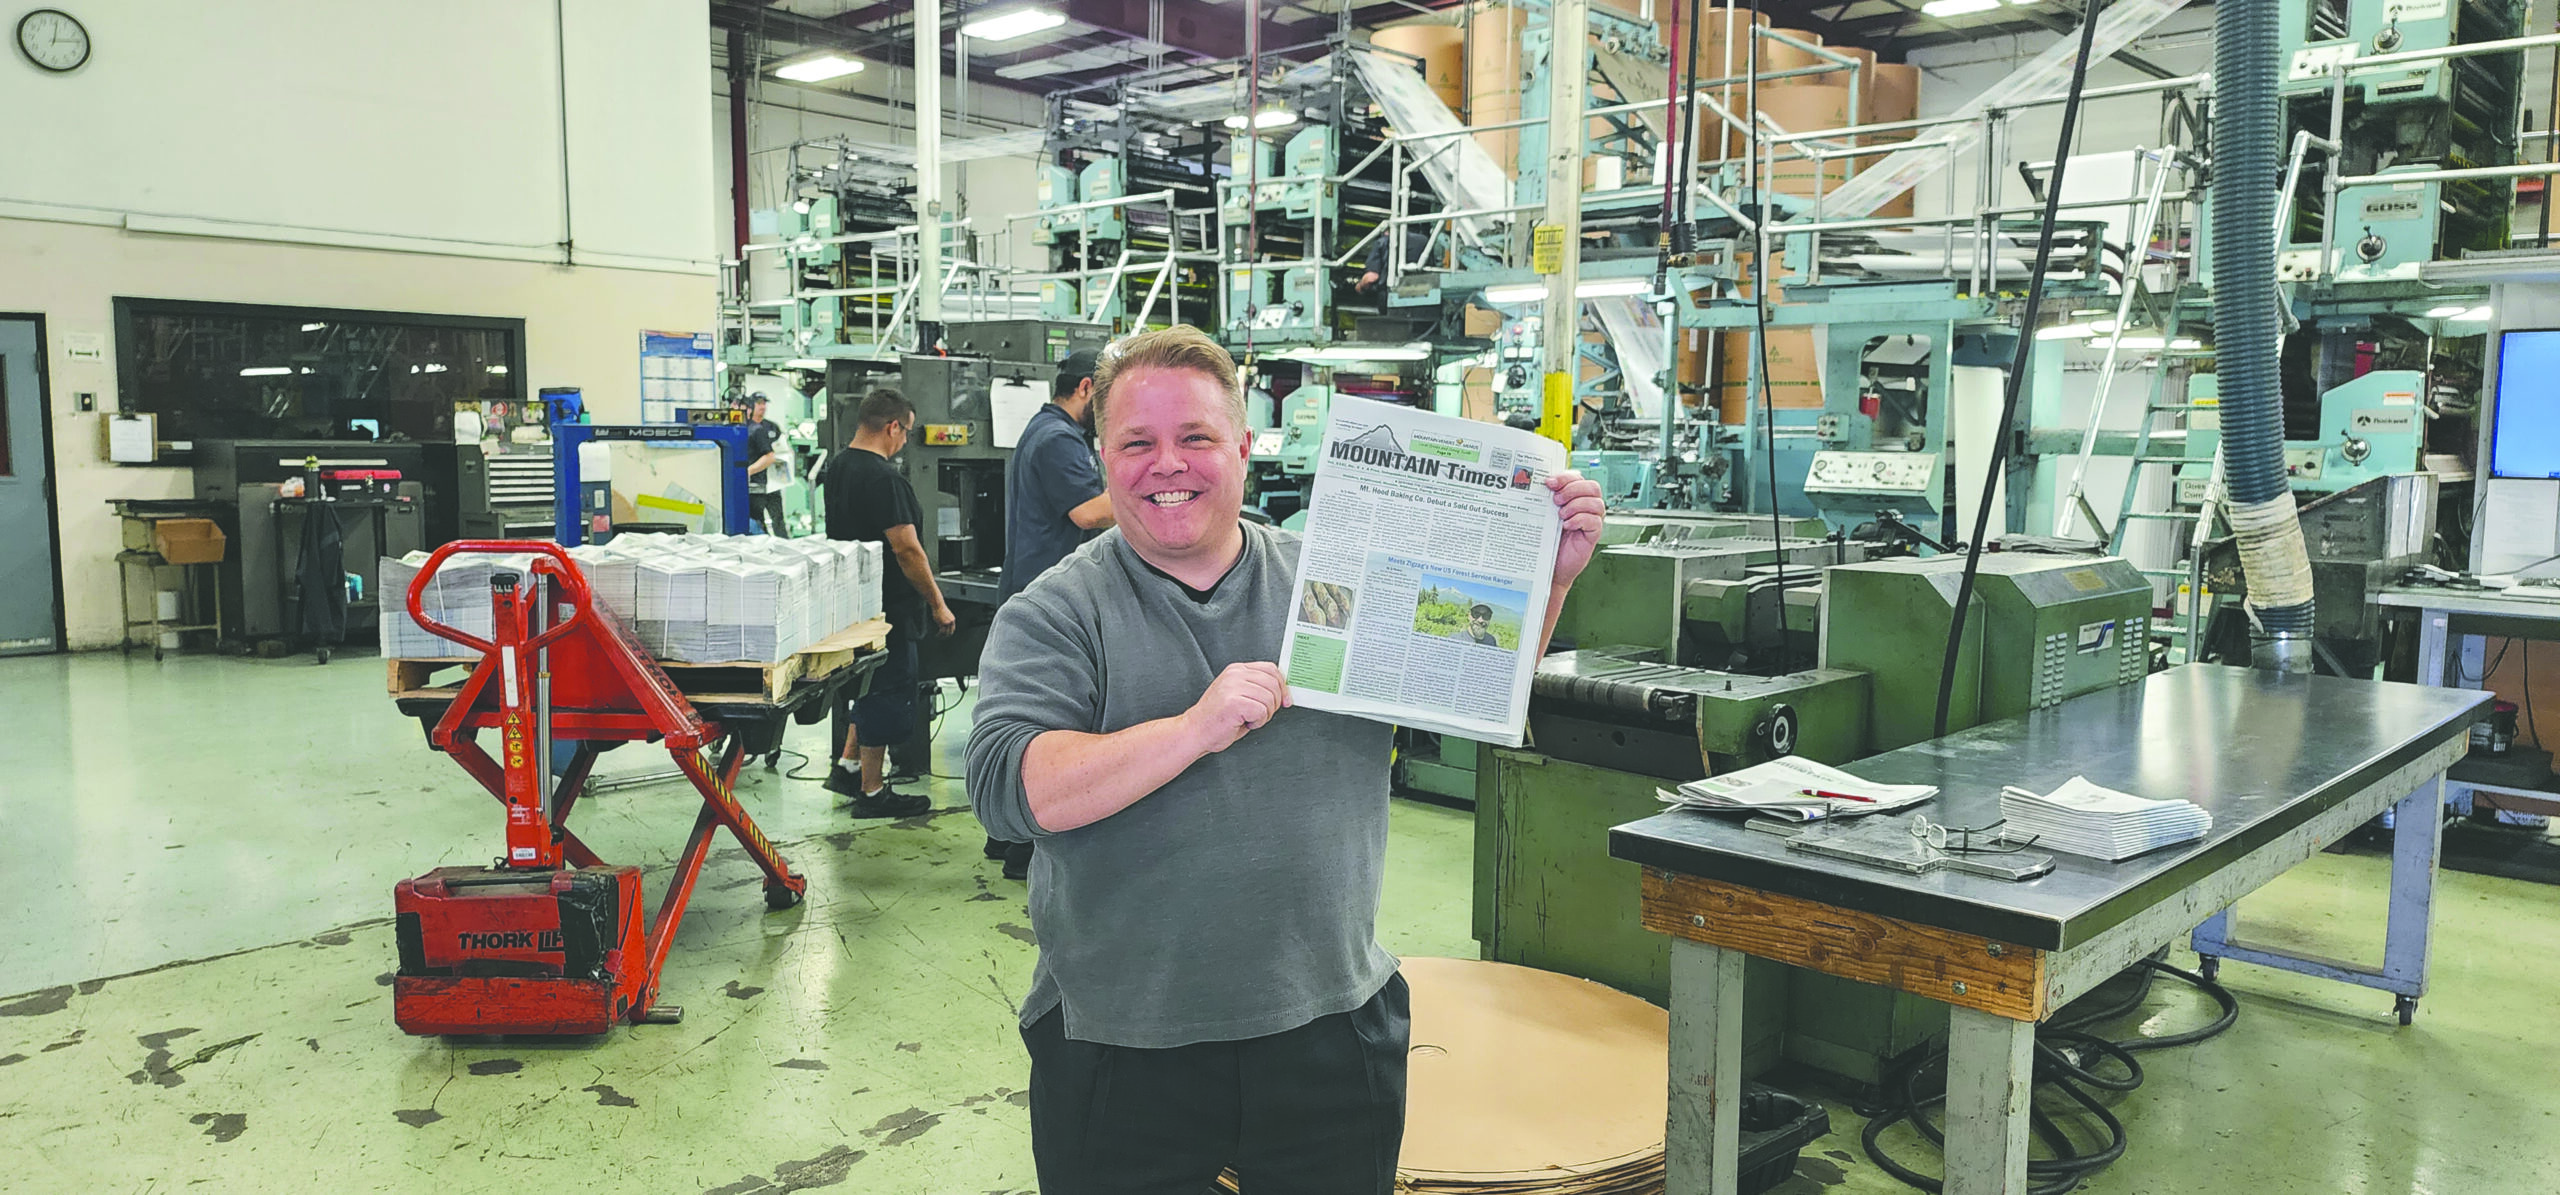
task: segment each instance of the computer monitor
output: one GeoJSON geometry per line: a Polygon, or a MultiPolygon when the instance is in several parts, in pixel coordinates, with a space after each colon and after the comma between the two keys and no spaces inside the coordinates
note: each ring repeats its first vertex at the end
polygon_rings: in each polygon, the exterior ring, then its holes
{"type": "Polygon", "coordinates": [[[2560,400],[2560,354],[2560,329],[2504,331],[2499,335],[2496,403],[2489,452],[2489,476],[2504,479],[2560,479],[2560,400]]]}

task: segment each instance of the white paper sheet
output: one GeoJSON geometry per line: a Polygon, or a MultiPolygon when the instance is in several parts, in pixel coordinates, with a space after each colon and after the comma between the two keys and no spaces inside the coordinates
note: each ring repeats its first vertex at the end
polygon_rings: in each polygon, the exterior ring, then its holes
{"type": "Polygon", "coordinates": [[[1049,401],[1046,383],[1000,380],[994,382],[990,392],[994,444],[997,448],[1010,450],[1016,447],[1031,418],[1049,401]]]}

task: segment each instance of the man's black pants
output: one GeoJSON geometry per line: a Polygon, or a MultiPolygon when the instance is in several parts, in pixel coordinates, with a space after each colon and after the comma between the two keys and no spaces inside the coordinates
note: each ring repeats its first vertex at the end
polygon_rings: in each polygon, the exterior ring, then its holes
{"type": "Polygon", "coordinates": [[[1410,998],[1404,979],[1397,974],[1363,1006],[1267,1037],[1154,1049],[1111,1046],[1065,1038],[1062,1010],[1053,1010],[1022,1032],[1032,1060],[1030,1113],[1036,1166],[1042,1195],[1204,1195],[1222,1170],[1233,1167],[1246,1195],[1390,1195],[1404,1124],[1410,998]]]}

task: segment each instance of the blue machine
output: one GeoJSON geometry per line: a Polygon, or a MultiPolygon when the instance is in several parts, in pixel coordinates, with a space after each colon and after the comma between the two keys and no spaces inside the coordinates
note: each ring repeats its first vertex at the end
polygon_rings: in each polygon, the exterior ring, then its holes
{"type": "Polygon", "coordinates": [[[2491,426],[2490,475],[2495,478],[2560,479],[2560,422],[2538,407],[2552,386],[2560,385],[2560,330],[2505,330],[2499,337],[2497,416],[2491,426]]]}
{"type": "Polygon", "coordinates": [[[591,488],[581,478],[579,449],[588,442],[624,441],[693,443],[706,442],[718,445],[722,455],[721,530],[730,535],[749,534],[751,515],[747,471],[752,424],[732,421],[729,411],[688,412],[700,421],[675,425],[601,425],[586,423],[581,394],[573,388],[545,388],[540,394],[550,421],[555,477],[555,537],[562,546],[575,546],[586,542],[588,526],[609,519],[609,490],[601,480],[591,488]]]}

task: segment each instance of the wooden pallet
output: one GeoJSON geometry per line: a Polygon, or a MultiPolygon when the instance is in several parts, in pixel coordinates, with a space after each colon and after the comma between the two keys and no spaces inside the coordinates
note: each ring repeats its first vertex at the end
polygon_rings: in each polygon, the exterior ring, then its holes
{"type": "MultiPolygon", "coordinates": [[[[775,664],[744,662],[697,664],[663,661],[659,664],[680,691],[695,702],[747,703],[780,701],[796,683],[821,679],[851,664],[862,655],[883,650],[890,631],[886,619],[873,619],[849,627],[775,664]]],[[[479,657],[395,658],[387,660],[387,689],[393,698],[450,697],[458,690],[460,675],[438,677],[448,670],[466,670],[479,662],[479,657]]]]}

